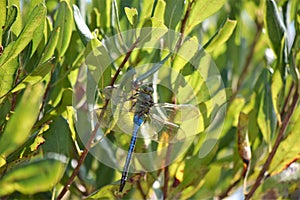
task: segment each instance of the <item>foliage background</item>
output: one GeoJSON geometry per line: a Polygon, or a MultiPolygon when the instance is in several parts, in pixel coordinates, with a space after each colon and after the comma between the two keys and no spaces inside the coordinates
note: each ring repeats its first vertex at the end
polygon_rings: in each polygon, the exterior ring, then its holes
{"type": "MultiPolygon", "coordinates": [[[[1,47],[0,70],[0,195],[5,198],[24,198],[41,199],[56,198],[67,183],[77,163],[81,164],[78,175],[69,189],[68,198],[79,199],[88,196],[92,198],[191,198],[196,199],[218,197],[222,198],[241,189],[246,171],[248,175],[246,182],[251,195],[254,191],[254,198],[299,198],[299,189],[300,166],[298,161],[300,153],[299,138],[300,119],[299,96],[300,40],[299,41],[300,21],[299,3],[295,0],[253,0],[249,1],[217,0],[166,0],[148,1],[126,0],[59,1],[53,0],[46,1],[40,0],[28,1],[0,0],[0,43],[1,47]],[[142,174],[132,175],[125,192],[121,194],[116,193],[120,172],[105,166],[88,153],[84,162],[79,161],[84,147],[77,136],[72,105],[72,94],[79,68],[83,65],[86,52],[100,44],[101,40],[123,31],[142,26],[150,19],[155,20],[165,27],[187,35],[197,40],[212,57],[219,69],[228,95],[227,111],[224,125],[220,138],[209,155],[200,160],[194,152],[203,142],[200,135],[182,159],[154,174],[142,174]],[[154,177],[164,181],[159,188],[153,188],[154,177]]],[[[131,63],[150,62],[149,58],[159,61],[162,57],[160,53],[147,52],[140,61],[131,59],[131,63]]],[[[117,69],[112,67],[104,78],[102,87],[108,85],[117,69]]]]}

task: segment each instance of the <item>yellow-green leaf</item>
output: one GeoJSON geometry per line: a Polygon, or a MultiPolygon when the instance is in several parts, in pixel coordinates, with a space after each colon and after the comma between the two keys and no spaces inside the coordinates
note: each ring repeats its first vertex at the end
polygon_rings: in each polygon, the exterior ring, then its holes
{"type": "Polygon", "coordinates": [[[192,6],[190,16],[189,16],[186,28],[185,34],[187,34],[191,32],[195,26],[202,22],[202,21],[215,13],[223,6],[226,1],[224,0],[201,0],[199,1],[194,1],[194,3],[192,6]]]}
{"type": "Polygon", "coordinates": [[[271,175],[274,175],[279,173],[287,168],[290,164],[299,159],[300,159],[300,139],[299,134],[300,126],[300,122],[299,118],[300,116],[299,112],[296,113],[298,113],[296,118],[295,123],[284,140],[281,142],[279,147],[271,163],[270,167],[270,171],[271,175]]]}
{"type": "Polygon", "coordinates": [[[45,91],[45,87],[43,83],[32,86],[28,86],[26,90],[18,104],[14,113],[13,113],[6,126],[3,133],[0,138],[0,156],[5,157],[11,153],[24,143],[28,137],[30,133],[30,131],[34,124],[38,116],[43,96],[45,91]]]}
{"type": "Polygon", "coordinates": [[[137,24],[137,19],[138,13],[136,8],[131,8],[125,7],[125,13],[127,17],[127,18],[131,25],[135,26],[136,22],[137,24]]]}
{"type": "Polygon", "coordinates": [[[218,48],[229,39],[233,32],[236,26],[237,22],[238,21],[234,20],[227,19],[226,23],[220,28],[217,32],[204,46],[205,50],[209,53],[213,51],[218,48]]]}
{"type": "Polygon", "coordinates": [[[33,11],[29,14],[30,16],[22,31],[15,42],[10,43],[6,49],[5,47],[3,54],[0,58],[0,67],[14,58],[19,55],[32,39],[34,34],[35,34],[36,29],[40,26],[40,24],[44,22],[44,19],[46,15],[46,9],[44,5],[42,4],[38,4],[33,11]]]}

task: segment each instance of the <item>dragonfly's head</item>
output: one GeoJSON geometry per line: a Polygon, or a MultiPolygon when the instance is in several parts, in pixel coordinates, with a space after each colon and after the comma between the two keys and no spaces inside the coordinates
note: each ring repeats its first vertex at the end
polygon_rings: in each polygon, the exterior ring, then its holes
{"type": "Polygon", "coordinates": [[[153,92],[153,88],[151,84],[146,84],[148,85],[142,85],[140,88],[141,92],[148,94],[151,94],[149,95],[153,94],[154,90],[153,92]]]}

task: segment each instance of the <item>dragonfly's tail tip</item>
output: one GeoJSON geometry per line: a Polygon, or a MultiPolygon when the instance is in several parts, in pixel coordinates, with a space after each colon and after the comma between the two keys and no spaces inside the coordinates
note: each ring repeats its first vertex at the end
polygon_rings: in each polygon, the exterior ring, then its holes
{"type": "Polygon", "coordinates": [[[119,188],[119,192],[122,192],[125,185],[125,181],[123,180],[121,180],[120,187],[119,188]]]}

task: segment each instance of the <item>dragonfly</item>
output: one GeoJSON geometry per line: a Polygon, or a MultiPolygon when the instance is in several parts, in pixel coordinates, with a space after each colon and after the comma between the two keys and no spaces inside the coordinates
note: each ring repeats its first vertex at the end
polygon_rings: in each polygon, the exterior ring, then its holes
{"type": "MultiPolygon", "coordinates": [[[[144,83],[143,81],[150,77],[155,72],[160,68],[162,64],[171,54],[170,54],[158,64],[135,79],[133,78],[136,73],[135,69],[128,71],[121,80],[119,85],[108,89],[109,97],[111,101],[113,117],[116,122],[119,129],[126,133],[131,133],[131,138],[120,181],[119,192],[122,192],[125,186],[128,177],[130,165],[136,144],[137,138],[140,137],[139,132],[142,132],[141,127],[145,128],[147,131],[148,139],[156,141],[161,141],[160,133],[168,133],[168,143],[175,143],[195,134],[195,130],[193,133],[187,133],[182,126],[182,121],[187,121],[192,119],[196,120],[200,115],[198,107],[190,104],[182,104],[160,103],[155,102],[153,96],[155,91],[153,87],[154,83],[150,81],[144,83]]],[[[143,138],[146,136],[141,133],[143,138]]]]}
{"type": "MultiPolygon", "coordinates": [[[[179,105],[167,103],[154,103],[153,96],[154,89],[151,84],[143,84],[136,89],[135,95],[129,99],[131,100],[135,100],[132,106],[129,110],[134,113],[133,116],[133,127],[131,139],[126,158],[124,166],[120,183],[119,192],[122,192],[125,185],[128,177],[128,173],[132,156],[140,128],[142,125],[149,121],[151,128],[151,130],[156,133],[149,133],[152,140],[160,140],[156,138],[156,134],[162,130],[164,126],[167,126],[170,134],[170,138],[169,139],[171,143],[177,141],[182,140],[188,136],[188,134],[185,134],[180,125],[174,122],[184,120],[184,118],[197,118],[200,114],[197,107],[192,105],[186,104],[179,105]],[[172,119],[170,118],[176,118],[175,112],[186,116],[179,116],[180,120],[172,119]]],[[[121,114],[123,119],[126,114],[125,115],[121,114]]],[[[119,123],[120,124],[124,124],[127,122],[119,123]]],[[[121,107],[124,109],[124,106],[121,107]]]]}

